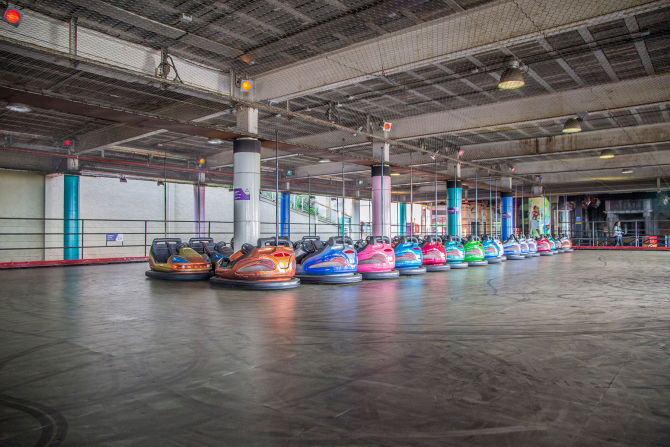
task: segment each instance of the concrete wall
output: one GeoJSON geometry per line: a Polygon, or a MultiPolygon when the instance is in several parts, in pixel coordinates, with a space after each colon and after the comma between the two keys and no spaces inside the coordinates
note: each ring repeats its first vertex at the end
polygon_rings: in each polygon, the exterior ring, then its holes
{"type": "Polygon", "coordinates": [[[44,220],[44,195],[45,179],[43,175],[35,173],[5,170],[0,170],[0,231],[0,262],[11,262],[43,259],[43,251],[39,249],[30,249],[30,247],[42,247],[44,243],[44,220]],[[20,247],[29,249],[20,251],[10,250],[2,250],[11,247],[20,247]],[[33,234],[11,235],[14,233],[37,233],[33,234]]]}
{"type": "MultiPolygon", "coordinates": [[[[188,239],[197,235],[213,237],[217,241],[229,242],[233,235],[233,192],[224,187],[205,187],[205,222],[199,226],[194,221],[197,188],[190,184],[175,184],[159,185],[154,181],[129,180],[125,184],[114,178],[80,177],[80,218],[83,222],[83,242],[83,258],[133,257],[146,255],[145,244],[149,245],[154,238],[167,236],[188,239]],[[106,242],[106,234],[123,234],[123,242],[106,242]],[[164,220],[167,202],[167,230],[164,220]]],[[[3,216],[16,219],[0,219],[0,233],[38,233],[34,235],[0,236],[0,248],[33,247],[47,247],[39,250],[0,250],[0,262],[18,261],[59,260],[63,258],[63,217],[64,187],[63,176],[0,170],[0,205],[3,216]]],[[[261,202],[261,237],[270,237],[275,235],[275,203],[264,199],[261,202]]],[[[308,213],[291,211],[293,241],[308,234],[308,213]]],[[[320,221],[318,228],[324,238],[337,234],[337,226],[320,221]]]]}

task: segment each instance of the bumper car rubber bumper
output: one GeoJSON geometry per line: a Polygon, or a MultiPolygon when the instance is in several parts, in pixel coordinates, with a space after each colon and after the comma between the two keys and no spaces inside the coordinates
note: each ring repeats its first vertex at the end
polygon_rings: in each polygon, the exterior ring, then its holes
{"type": "Polygon", "coordinates": [[[527,258],[523,255],[505,255],[508,260],[524,260],[527,258]]]}
{"type": "Polygon", "coordinates": [[[149,278],[156,279],[172,281],[193,281],[209,279],[213,275],[213,271],[203,272],[181,273],[171,273],[149,270],[145,272],[145,276],[149,278]]]}
{"type": "Polygon", "coordinates": [[[363,278],[360,273],[343,273],[345,274],[323,275],[296,275],[293,277],[299,279],[302,284],[348,284],[361,282],[363,278]]]}
{"type": "Polygon", "coordinates": [[[488,259],[487,260],[488,264],[495,264],[502,263],[503,261],[503,259],[499,257],[494,258],[488,259]]]}
{"type": "Polygon", "coordinates": [[[443,264],[439,265],[427,265],[423,267],[425,267],[427,272],[440,272],[447,271],[451,269],[451,266],[448,264],[443,264]]]}
{"type": "Polygon", "coordinates": [[[486,266],[488,265],[488,261],[487,260],[483,260],[481,261],[469,261],[468,264],[469,267],[477,267],[486,266]]]}
{"type": "Polygon", "coordinates": [[[449,263],[450,269],[464,269],[469,267],[468,263],[464,262],[460,262],[458,263],[449,263]]]}
{"type": "Polygon", "coordinates": [[[300,286],[300,280],[296,278],[293,278],[289,280],[265,281],[238,280],[222,278],[221,277],[213,276],[210,280],[210,284],[216,286],[248,290],[281,290],[294,288],[300,286]]]}
{"type": "Polygon", "coordinates": [[[411,268],[397,268],[398,272],[399,272],[400,276],[406,276],[421,275],[426,273],[427,271],[426,267],[415,267],[411,268]]]}
{"type": "Polygon", "coordinates": [[[400,274],[399,271],[394,269],[394,270],[378,272],[360,272],[364,280],[378,280],[398,278],[400,274]]]}

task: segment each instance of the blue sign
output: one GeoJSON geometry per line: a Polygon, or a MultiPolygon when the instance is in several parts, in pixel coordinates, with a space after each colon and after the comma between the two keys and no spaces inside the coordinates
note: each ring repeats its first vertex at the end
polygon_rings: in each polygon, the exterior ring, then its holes
{"type": "Polygon", "coordinates": [[[123,242],[123,234],[106,234],[106,242],[123,242]]]}
{"type": "Polygon", "coordinates": [[[458,214],[458,208],[450,207],[447,209],[448,213],[449,214],[458,214]]]}
{"type": "Polygon", "coordinates": [[[510,213],[502,213],[502,218],[510,218],[512,217],[510,213]]]}
{"type": "Polygon", "coordinates": [[[581,218],[580,216],[576,216],[576,222],[581,222],[581,218]]]}
{"type": "Polygon", "coordinates": [[[250,200],[250,192],[248,188],[245,191],[241,188],[235,188],[234,191],[234,199],[235,201],[242,200],[250,200]]]}

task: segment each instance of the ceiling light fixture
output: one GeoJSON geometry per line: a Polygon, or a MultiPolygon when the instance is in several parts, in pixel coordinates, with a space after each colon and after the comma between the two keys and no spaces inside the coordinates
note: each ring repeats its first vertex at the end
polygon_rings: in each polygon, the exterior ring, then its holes
{"type": "Polygon", "coordinates": [[[20,113],[27,113],[32,111],[33,110],[29,107],[25,105],[21,104],[10,104],[5,107],[9,110],[20,113]]]}
{"type": "Polygon", "coordinates": [[[319,163],[329,163],[332,161],[328,159],[321,159],[320,158],[319,163]]]}
{"type": "Polygon", "coordinates": [[[563,133],[568,133],[568,134],[581,132],[582,130],[582,126],[581,124],[583,120],[581,118],[577,117],[578,118],[571,118],[566,121],[562,130],[563,133]]]}
{"type": "Polygon", "coordinates": [[[509,58],[505,64],[506,68],[502,74],[499,81],[498,88],[502,90],[511,90],[523,87],[525,83],[522,72],[527,71],[527,67],[523,65],[515,58],[509,58]]]}
{"type": "Polygon", "coordinates": [[[599,158],[604,159],[610,159],[614,158],[615,154],[613,150],[611,149],[606,149],[602,150],[599,156],[599,158]]]}
{"type": "Polygon", "coordinates": [[[632,174],[634,172],[633,169],[629,168],[626,168],[622,169],[621,173],[624,174],[632,174]]]}
{"type": "Polygon", "coordinates": [[[393,176],[400,176],[400,173],[394,172],[389,175],[393,176]]]}
{"type": "Polygon", "coordinates": [[[209,138],[211,139],[208,139],[207,143],[211,145],[218,145],[223,144],[224,141],[223,140],[214,138],[209,138]]]}

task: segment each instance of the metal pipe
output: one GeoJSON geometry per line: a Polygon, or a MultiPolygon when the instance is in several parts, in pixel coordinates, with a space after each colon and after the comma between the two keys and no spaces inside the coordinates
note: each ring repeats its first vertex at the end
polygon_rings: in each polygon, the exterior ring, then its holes
{"type": "Polygon", "coordinates": [[[435,202],[434,213],[433,217],[435,229],[435,236],[437,236],[437,203],[438,199],[437,190],[437,157],[435,160],[434,187],[435,189],[435,202]]]}
{"type": "Polygon", "coordinates": [[[384,200],[385,196],[384,183],[384,157],[385,149],[386,148],[382,147],[381,154],[381,233],[382,239],[384,235],[385,225],[384,219],[385,211],[384,205],[385,206],[384,200]]]}
{"type": "Polygon", "coordinates": [[[345,235],[344,225],[345,219],[344,213],[345,205],[345,180],[344,173],[345,175],[344,156],[344,143],[345,141],[343,137],[342,142],[342,203],[343,207],[342,212],[342,235],[340,236],[344,237],[345,235]]]}
{"type": "Polygon", "coordinates": [[[410,207],[411,205],[410,212],[410,219],[411,229],[410,236],[413,237],[413,232],[414,228],[413,221],[413,162],[412,160],[413,152],[410,152],[410,207]]]}
{"type": "Polygon", "coordinates": [[[489,175],[489,203],[489,227],[490,233],[488,234],[492,235],[493,231],[492,223],[492,201],[491,180],[491,175],[489,175]]]}
{"type": "Polygon", "coordinates": [[[276,130],[276,159],[275,161],[276,173],[276,223],[275,228],[276,226],[276,232],[275,247],[279,246],[278,245],[279,223],[279,215],[280,211],[279,207],[278,184],[279,177],[278,168],[278,130],[276,130]]]}
{"type": "Polygon", "coordinates": [[[311,236],[311,179],[309,173],[308,176],[308,235],[311,236]]]}
{"type": "Polygon", "coordinates": [[[523,182],[521,185],[521,235],[527,234],[526,233],[526,219],[523,215],[523,182]]]}
{"type": "Polygon", "coordinates": [[[517,222],[517,199],[518,187],[518,183],[515,182],[515,190],[513,207],[514,209],[514,213],[513,224],[514,234],[516,237],[516,232],[517,226],[516,228],[517,222]]]}
{"type": "MultiPolygon", "coordinates": [[[[496,201],[495,207],[496,215],[498,214],[498,192],[497,181],[499,180],[496,180],[495,185],[496,190],[495,203],[496,201]]],[[[498,236],[498,232],[496,228],[496,236],[498,236]]],[[[496,224],[497,222],[498,218],[496,217],[496,224]]]]}
{"type": "Polygon", "coordinates": [[[476,237],[479,233],[479,229],[478,212],[478,173],[479,172],[475,171],[475,177],[476,175],[475,182],[475,210],[476,214],[475,223],[475,235],[476,237]]]}
{"type": "Polygon", "coordinates": [[[164,161],[164,179],[163,183],[164,189],[164,237],[167,238],[167,191],[166,170],[166,166],[167,154],[165,154],[164,161]]]}

